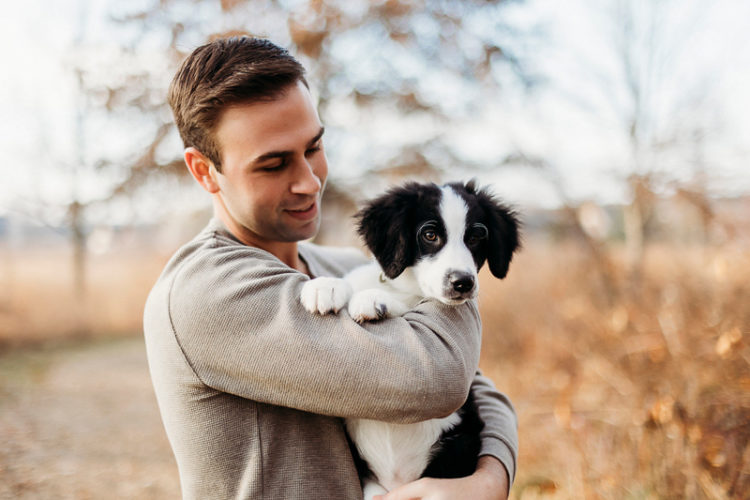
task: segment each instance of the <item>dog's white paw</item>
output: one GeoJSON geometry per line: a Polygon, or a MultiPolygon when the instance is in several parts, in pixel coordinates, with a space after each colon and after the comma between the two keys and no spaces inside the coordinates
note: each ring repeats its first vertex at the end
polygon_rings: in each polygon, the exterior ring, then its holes
{"type": "Polygon", "coordinates": [[[377,495],[384,495],[388,493],[386,489],[378,483],[371,479],[366,479],[364,482],[363,491],[363,495],[365,500],[371,500],[377,495]]]}
{"type": "Polygon", "coordinates": [[[300,297],[303,307],[309,312],[324,315],[332,312],[336,313],[346,305],[352,293],[352,289],[348,282],[340,278],[320,277],[309,281],[303,286],[300,297]]]}
{"type": "Polygon", "coordinates": [[[367,321],[379,320],[388,317],[401,315],[406,308],[396,297],[385,291],[378,289],[367,289],[354,294],[349,302],[348,310],[352,318],[359,323],[367,321]]]}

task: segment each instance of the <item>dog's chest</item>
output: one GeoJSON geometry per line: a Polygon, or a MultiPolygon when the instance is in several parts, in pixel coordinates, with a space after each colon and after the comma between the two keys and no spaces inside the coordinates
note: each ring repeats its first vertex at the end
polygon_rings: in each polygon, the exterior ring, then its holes
{"type": "Polygon", "coordinates": [[[443,433],[459,423],[461,418],[456,412],[447,417],[409,424],[396,424],[364,419],[350,419],[346,421],[347,429],[354,442],[361,457],[366,460],[382,485],[389,491],[419,478],[430,460],[433,445],[443,433]]]}

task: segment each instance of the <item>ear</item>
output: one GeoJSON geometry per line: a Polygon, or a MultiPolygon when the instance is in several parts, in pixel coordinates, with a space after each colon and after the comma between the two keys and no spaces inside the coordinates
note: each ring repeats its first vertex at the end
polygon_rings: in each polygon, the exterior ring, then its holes
{"type": "Polygon", "coordinates": [[[479,204],[484,211],[488,222],[488,263],[490,270],[495,277],[502,279],[506,276],[514,253],[520,248],[520,240],[519,235],[520,223],[514,211],[493,198],[491,194],[480,189],[476,194],[479,204]]]}
{"type": "Polygon", "coordinates": [[[417,206],[417,191],[409,188],[414,184],[410,184],[405,186],[393,189],[381,196],[371,201],[354,216],[358,221],[358,233],[363,239],[366,245],[375,257],[388,278],[393,279],[400,275],[414,261],[416,240],[414,224],[414,210],[417,206]]]}
{"type": "Polygon", "coordinates": [[[211,161],[197,149],[193,147],[187,147],[184,152],[184,160],[191,174],[202,187],[208,192],[214,194],[220,190],[216,179],[218,172],[211,161]]]}

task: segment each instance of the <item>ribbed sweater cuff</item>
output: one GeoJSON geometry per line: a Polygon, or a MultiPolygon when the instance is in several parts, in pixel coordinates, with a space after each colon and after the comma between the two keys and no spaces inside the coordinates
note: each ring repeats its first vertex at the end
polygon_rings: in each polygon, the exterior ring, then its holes
{"type": "Polygon", "coordinates": [[[509,482],[509,489],[513,484],[515,476],[516,464],[516,458],[511,447],[500,438],[494,438],[490,439],[482,439],[482,447],[479,456],[492,456],[500,461],[504,466],[508,474],[509,482]]]}

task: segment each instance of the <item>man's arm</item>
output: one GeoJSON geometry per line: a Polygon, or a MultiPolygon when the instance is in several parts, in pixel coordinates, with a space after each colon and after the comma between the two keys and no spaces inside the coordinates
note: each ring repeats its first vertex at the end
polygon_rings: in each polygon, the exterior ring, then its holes
{"type": "Polygon", "coordinates": [[[493,457],[503,465],[508,474],[509,484],[514,481],[518,450],[518,424],[515,411],[508,397],[498,391],[490,379],[477,372],[471,390],[474,397],[480,419],[485,425],[480,435],[481,439],[480,457],[493,457]]]}
{"type": "Polygon", "coordinates": [[[188,362],[199,379],[209,387],[257,401],[327,415],[410,422],[446,415],[461,405],[471,382],[478,360],[480,337],[480,322],[475,303],[452,308],[435,301],[425,302],[402,317],[359,325],[345,313],[321,317],[304,311],[299,299],[301,288],[308,278],[273,259],[259,259],[257,250],[236,245],[224,247],[213,242],[209,246],[208,256],[185,260],[172,283],[169,295],[169,311],[173,332],[188,362]]]}

